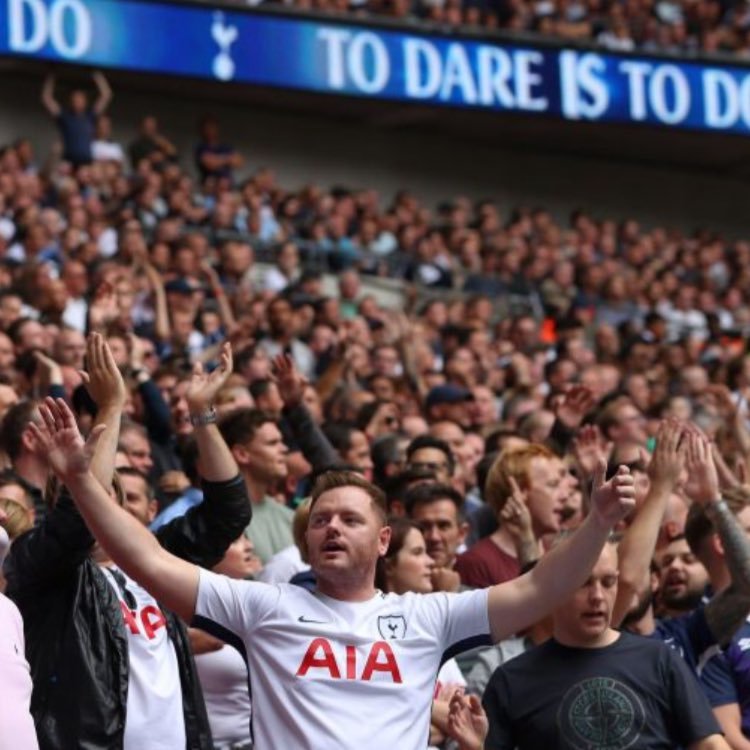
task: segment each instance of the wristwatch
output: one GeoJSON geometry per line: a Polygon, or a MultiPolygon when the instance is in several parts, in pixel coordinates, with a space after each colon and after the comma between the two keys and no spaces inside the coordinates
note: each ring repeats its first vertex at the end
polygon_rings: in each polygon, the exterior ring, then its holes
{"type": "Polygon", "coordinates": [[[191,414],[189,418],[190,422],[193,427],[198,427],[216,423],[217,421],[217,413],[214,407],[212,406],[201,414],[195,415],[191,414]]]}

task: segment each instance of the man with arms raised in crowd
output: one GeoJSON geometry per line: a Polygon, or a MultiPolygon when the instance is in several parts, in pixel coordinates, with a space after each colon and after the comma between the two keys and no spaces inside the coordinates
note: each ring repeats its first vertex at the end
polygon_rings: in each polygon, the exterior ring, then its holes
{"type": "Polygon", "coordinates": [[[208,572],[170,555],[133,519],[113,502],[89,471],[90,458],[101,429],[98,425],[85,444],[65,402],[47,400],[41,410],[45,426],[32,428],[48,452],[52,468],[69,489],[91,529],[119,566],[184,618],[237,646],[248,660],[254,702],[254,736],[257,748],[290,747],[339,749],[370,745],[374,736],[380,746],[410,750],[426,746],[435,673],[444,655],[470,646],[490,635],[495,642],[523,629],[568,598],[585,581],[613,527],[634,505],[633,479],[624,467],[606,485],[601,463],[594,485],[591,512],[576,533],[546,556],[531,572],[503,585],[459,594],[385,595],[374,588],[375,564],[388,548],[390,529],[386,524],[383,493],[356,473],[332,472],[321,476],[313,491],[306,538],[311,566],[317,577],[317,590],[312,593],[286,585],[231,580],[208,572]]]}

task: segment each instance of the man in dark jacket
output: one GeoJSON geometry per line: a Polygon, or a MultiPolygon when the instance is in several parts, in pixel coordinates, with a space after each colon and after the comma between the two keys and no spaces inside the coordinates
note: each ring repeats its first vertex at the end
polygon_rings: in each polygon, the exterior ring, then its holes
{"type": "MultiPolygon", "coordinates": [[[[150,595],[110,562],[106,551],[98,546],[65,490],[42,524],[14,542],[7,566],[8,591],[25,617],[28,656],[34,681],[32,710],[41,748],[67,750],[74,747],[128,750],[153,744],[190,750],[209,750],[213,747],[201,691],[183,624],[174,614],[162,609],[150,595]]],[[[205,502],[158,531],[159,543],[177,556],[207,568],[214,565],[249,523],[252,510],[235,462],[214,423],[213,398],[232,370],[230,347],[223,348],[220,367],[210,375],[195,371],[187,395],[198,447],[205,502]]],[[[88,344],[89,389],[100,410],[96,422],[106,425],[93,458],[96,479],[107,488],[111,485],[121,415],[127,391],[107,345],[98,334],[93,334],[88,344]]],[[[145,523],[148,519],[150,489],[146,479],[132,472],[122,480],[124,507],[145,523]]]]}

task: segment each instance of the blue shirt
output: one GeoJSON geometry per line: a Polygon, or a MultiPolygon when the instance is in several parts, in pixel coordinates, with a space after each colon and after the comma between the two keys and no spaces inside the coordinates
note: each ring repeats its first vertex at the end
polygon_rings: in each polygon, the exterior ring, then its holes
{"type": "Polygon", "coordinates": [[[202,503],[203,499],[203,494],[201,490],[190,487],[181,496],[159,513],[150,526],[150,530],[154,532],[174,519],[182,516],[186,514],[188,510],[202,503]]]}

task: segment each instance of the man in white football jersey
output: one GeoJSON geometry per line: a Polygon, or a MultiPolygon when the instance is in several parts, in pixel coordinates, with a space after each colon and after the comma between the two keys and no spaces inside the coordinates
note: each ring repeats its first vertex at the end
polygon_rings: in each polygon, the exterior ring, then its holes
{"type": "Polygon", "coordinates": [[[385,595],[374,587],[375,565],[387,548],[391,529],[386,525],[383,493],[357,474],[336,471],[323,475],[314,488],[306,539],[310,563],[318,579],[315,593],[287,584],[268,585],[257,582],[231,580],[194,566],[167,553],[148,532],[111,501],[89,470],[90,456],[101,428],[96,427],[85,444],[65,402],[47,400],[41,410],[45,426],[34,431],[46,447],[52,468],[69,489],[93,533],[123,570],[185,619],[236,646],[248,662],[254,707],[253,732],[257,748],[338,749],[373,746],[415,750],[427,744],[434,680],[442,660],[489,637],[495,643],[531,625],[571,595],[586,580],[614,524],[634,507],[633,479],[624,467],[605,485],[602,465],[592,494],[592,510],[578,531],[548,554],[530,573],[492,588],[461,593],[385,595]]]}

